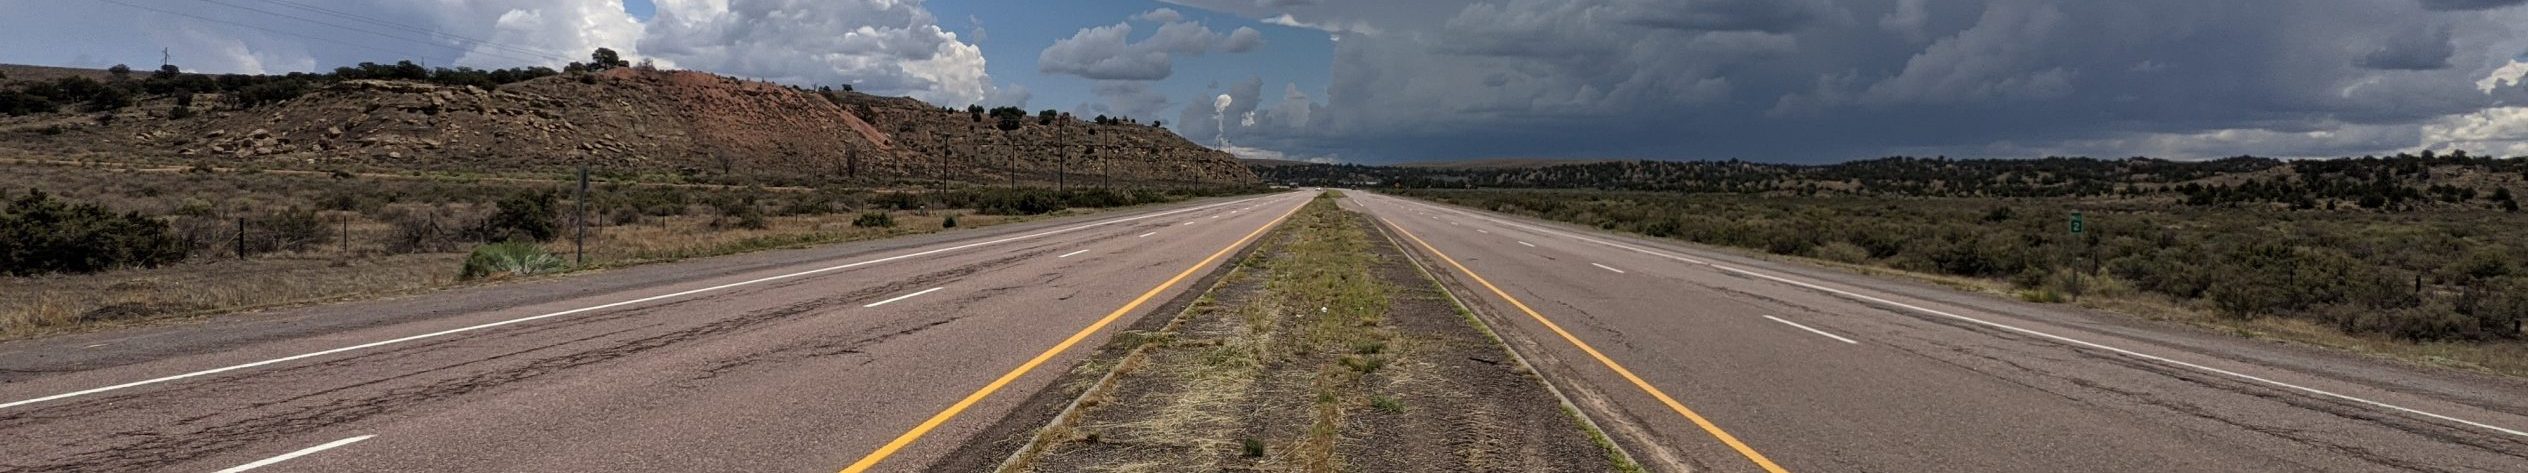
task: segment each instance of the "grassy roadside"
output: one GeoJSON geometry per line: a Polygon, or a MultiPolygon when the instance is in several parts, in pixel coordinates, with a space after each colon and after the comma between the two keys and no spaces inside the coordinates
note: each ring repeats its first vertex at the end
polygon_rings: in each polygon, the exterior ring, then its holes
{"type": "Polygon", "coordinates": [[[245,310],[412,293],[469,284],[477,268],[509,268],[493,280],[557,271],[613,268],[671,260],[893,237],[1236,193],[1236,189],[1088,188],[1067,190],[974,186],[939,189],[840,187],[781,189],[678,183],[607,181],[594,183],[580,203],[574,186],[545,175],[404,175],[162,166],[115,162],[67,162],[0,159],[0,234],[12,235],[0,248],[0,340],[185,319],[245,310]],[[573,238],[581,214],[587,230],[586,264],[575,264],[573,238]],[[501,246],[480,261],[468,255],[488,241],[543,241],[501,246]]]}
{"type": "MultiPolygon", "coordinates": [[[[1776,229],[1784,221],[1811,222],[1829,214],[1837,224],[1820,228],[1892,229],[1943,222],[1984,222],[1978,225],[2011,228],[2060,222],[2019,222],[2034,218],[1997,217],[2004,209],[2040,205],[2027,203],[1897,200],[1865,203],[1829,201],[1812,208],[1784,210],[1805,201],[1792,196],[1775,199],[1741,196],[1655,196],[1687,203],[1692,209],[1663,224],[1651,201],[1631,201],[1635,194],[1609,193],[1591,200],[1586,192],[1424,191],[1407,194],[1446,203],[1584,225],[1651,238],[1673,238],[1730,254],[1830,268],[1867,275],[1902,279],[2035,303],[2065,304],[2232,336],[2340,350],[2398,362],[2528,378],[2528,340],[2495,338],[2480,340],[2419,338],[2343,328],[2354,320],[2330,315],[2339,312],[2376,318],[2419,317],[2426,315],[2407,309],[2327,310],[2320,314],[2258,315],[2225,308],[2216,297],[2183,298],[2157,292],[2112,271],[2088,272],[2057,271],[2036,277],[1984,277],[1944,274],[1923,269],[1925,262],[2009,245],[1984,244],[1974,248],[1933,246],[1928,258],[1916,257],[1913,244],[1889,254],[1840,241],[1808,246],[1768,244],[1833,232],[1805,231],[1749,236],[1757,230],[1776,229]]],[[[2400,230],[2391,220],[2463,226],[2416,217],[2330,215],[2299,218],[2306,234],[2325,235],[2354,231],[2380,231],[2421,239],[2424,230],[2400,230]],[[2382,220],[2356,226],[2341,222],[2382,220]]],[[[2248,234],[2223,229],[2275,218],[2244,211],[2210,211],[2217,223],[2157,214],[2125,219],[2172,219],[2167,232],[2199,232],[2239,239],[2248,234]]],[[[2400,277],[2407,289],[2428,298],[2466,298],[2467,288],[2424,283],[2441,277],[2425,271],[2400,277]]],[[[2092,209],[2091,231],[2106,234],[2144,234],[2161,230],[2100,227],[2106,212],[2092,209]]],[[[2104,267],[2131,270],[2140,258],[2108,259],[2104,267]]],[[[2198,237],[2159,238],[2160,246],[2193,244],[2198,237]]],[[[2197,271],[2221,272],[2209,263],[2196,263],[2197,271]]],[[[2112,236],[2107,241],[2131,244],[2132,237],[2112,236]]],[[[2414,243],[2417,248],[2441,248],[2450,245],[2414,243]]],[[[1891,239],[1873,244],[1894,247],[1901,242],[1891,239]]],[[[2446,308],[2445,302],[2427,302],[2424,306],[2446,308]]],[[[2054,213],[2022,210],[2016,213],[2050,215],[2054,213]]]]}
{"type": "Polygon", "coordinates": [[[1603,471],[1619,469],[1532,375],[1502,363],[1505,350],[1454,306],[1360,215],[1337,208],[1332,192],[1303,208],[1182,312],[1157,331],[1121,333],[1111,345],[1130,347],[1111,364],[1084,364],[1074,375],[1103,372],[1091,385],[1066,387],[1081,395],[1013,457],[1000,471],[1461,471],[1603,471]]]}
{"type": "MultiPolygon", "coordinates": [[[[479,284],[494,284],[531,278],[499,278],[466,282],[458,277],[465,253],[387,254],[353,245],[347,251],[331,248],[263,255],[248,259],[210,258],[157,268],[130,268],[99,273],[8,278],[9,284],[0,285],[0,341],[84,331],[164,323],[253,310],[411,294],[479,284]]],[[[764,229],[713,228],[709,217],[664,217],[642,225],[603,228],[589,236],[587,265],[572,272],[626,267],[685,259],[896,237],[1033,220],[1044,216],[989,216],[954,210],[925,212],[892,211],[895,227],[859,228],[851,224],[858,214],[770,217],[764,229]],[[941,225],[953,214],[958,222],[954,228],[941,225]]],[[[567,261],[573,248],[565,240],[538,245],[567,261]]],[[[385,232],[384,225],[353,226],[352,232],[385,232]]],[[[1099,210],[1075,209],[1048,216],[1092,214],[1099,210]]],[[[568,273],[532,277],[567,277],[568,273]]]]}

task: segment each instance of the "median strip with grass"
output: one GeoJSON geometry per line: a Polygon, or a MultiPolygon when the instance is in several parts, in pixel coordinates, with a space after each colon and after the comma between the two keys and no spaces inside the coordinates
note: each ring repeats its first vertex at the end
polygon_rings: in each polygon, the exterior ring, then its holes
{"type": "Polygon", "coordinates": [[[1459,314],[1449,300],[1361,215],[1340,209],[1332,193],[1309,204],[1176,318],[1157,330],[1121,334],[1116,341],[1128,354],[1114,361],[1083,366],[1099,375],[1062,414],[1002,466],[1002,471],[1610,471],[1616,461],[1575,422],[1541,382],[1516,364],[1499,344],[1459,314]]]}

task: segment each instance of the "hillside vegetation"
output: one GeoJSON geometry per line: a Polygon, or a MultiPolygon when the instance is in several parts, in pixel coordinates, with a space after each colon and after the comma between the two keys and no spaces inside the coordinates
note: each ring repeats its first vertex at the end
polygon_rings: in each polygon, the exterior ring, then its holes
{"type": "Polygon", "coordinates": [[[1254,177],[1224,153],[1192,144],[1153,123],[1044,114],[1025,120],[983,122],[967,111],[825,87],[807,88],[634,65],[601,48],[585,64],[493,70],[365,63],[322,73],[208,76],[169,67],[147,72],[0,65],[0,338],[279,305],[388,294],[544,273],[985,226],[1051,214],[1250,192],[1254,177]],[[585,168],[594,178],[586,198],[576,198],[575,174],[585,168]],[[577,257],[580,228],[586,227],[586,260],[577,257]]]}
{"type": "Polygon", "coordinates": [[[147,74],[120,68],[99,73],[15,65],[0,69],[0,158],[163,163],[283,169],[476,173],[565,172],[584,166],[617,179],[735,184],[799,185],[949,182],[1053,186],[1077,183],[1189,186],[1240,185],[1253,177],[1225,153],[1201,147],[1154,125],[1053,115],[1007,123],[910,99],[759,82],[689,71],[667,71],[625,64],[602,49],[591,61],[557,71],[541,67],[485,71],[366,63],[319,74],[217,75],[186,73],[172,66],[147,74]]]}

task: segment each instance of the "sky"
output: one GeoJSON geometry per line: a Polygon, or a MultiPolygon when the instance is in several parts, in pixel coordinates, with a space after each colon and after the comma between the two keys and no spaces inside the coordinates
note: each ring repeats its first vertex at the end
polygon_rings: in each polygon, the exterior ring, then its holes
{"type": "Polygon", "coordinates": [[[153,67],[163,51],[186,70],[275,74],[408,59],[434,66],[558,66],[604,46],[659,65],[803,85],[851,84],[861,91],[910,96],[946,106],[1013,106],[1159,121],[1186,138],[1245,157],[1363,163],[1503,158],[1735,159],[1814,164],[1895,155],[2007,158],[2054,156],[2208,158],[2233,156],[2326,157],[2432,150],[2528,157],[2528,0],[1113,0],[0,0],[0,64],[153,67]]]}

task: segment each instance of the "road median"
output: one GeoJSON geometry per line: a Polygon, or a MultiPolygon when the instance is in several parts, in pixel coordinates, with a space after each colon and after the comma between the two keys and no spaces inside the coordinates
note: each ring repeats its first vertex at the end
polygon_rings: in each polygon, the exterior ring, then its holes
{"type": "Polygon", "coordinates": [[[1367,471],[1610,471],[1623,461],[1592,440],[1589,429],[1566,414],[1554,394],[1470,319],[1364,216],[1337,207],[1338,193],[1313,201],[1224,274],[1217,283],[1161,326],[1121,334],[1105,351],[1122,355],[1090,360],[1061,384],[1077,395],[1000,465],[1000,471],[1164,470],[1367,471]]]}

